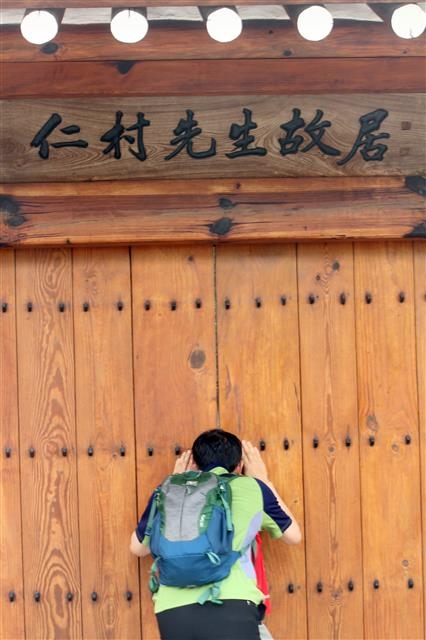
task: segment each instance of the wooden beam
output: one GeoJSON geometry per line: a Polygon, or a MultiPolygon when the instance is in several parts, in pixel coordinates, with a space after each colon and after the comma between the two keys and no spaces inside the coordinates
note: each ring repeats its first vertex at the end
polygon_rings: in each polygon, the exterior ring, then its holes
{"type": "MultiPolygon", "coordinates": [[[[109,6],[110,7],[122,7],[127,8],[129,4],[128,0],[110,0],[107,2],[103,0],[7,0],[2,0],[2,9],[41,8],[92,8],[109,6]]],[[[196,2],[188,0],[173,0],[173,6],[218,6],[218,0],[199,0],[196,2]]],[[[166,0],[132,0],[131,5],[133,7],[143,6],[150,7],[162,7],[167,6],[166,0]]],[[[238,6],[263,5],[270,5],[272,0],[238,0],[238,6]]],[[[370,0],[357,3],[363,5],[377,2],[386,3],[394,3],[396,0],[370,0]]],[[[352,4],[351,0],[329,0],[329,3],[352,4]]],[[[306,4],[306,0],[292,0],[291,5],[302,4],[306,4]]],[[[398,4],[407,4],[412,0],[403,0],[398,4]]]]}
{"type": "Polygon", "coordinates": [[[242,183],[219,181],[216,192],[209,181],[188,181],[187,186],[178,185],[178,193],[174,193],[173,183],[169,181],[167,195],[161,192],[165,184],[153,188],[152,194],[143,183],[134,183],[127,194],[124,186],[111,183],[102,190],[102,195],[94,195],[91,185],[82,185],[73,191],[70,185],[4,185],[0,199],[0,245],[4,247],[73,246],[92,245],[195,242],[303,241],[308,240],[426,238],[426,217],[423,197],[407,187],[401,178],[324,180],[300,178],[291,180],[253,181],[242,183]]]}
{"type": "Polygon", "coordinates": [[[165,179],[178,180],[227,177],[236,179],[282,177],[423,175],[426,171],[425,157],[421,142],[426,136],[425,118],[426,94],[354,93],[354,94],[223,96],[188,96],[129,98],[118,97],[54,100],[27,99],[3,100],[0,145],[5,151],[0,160],[0,175],[9,182],[165,179]],[[232,131],[247,119],[250,113],[252,141],[242,153],[232,131]],[[361,144],[357,137],[366,135],[365,123],[367,114],[377,140],[383,139],[383,144],[376,149],[365,140],[361,144]],[[198,138],[188,146],[183,136],[173,137],[183,121],[198,138]],[[140,140],[118,133],[112,142],[110,129],[119,122],[123,132],[139,129],[140,140]],[[322,143],[312,128],[316,113],[323,120],[322,143]],[[63,133],[72,124],[80,133],[69,138],[63,133]],[[291,127],[299,132],[296,138],[291,127]]]}
{"type": "Polygon", "coordinates": [[[409,93],[424,92],[426,83],[425,76],[418,70],[423,68],[424,59],[415,57],[404,59],[383,58],[280,60],[224,60],[219,64],[216,60],[146,61],[58,62],[54,65],[48,62],[32,63],[6,63],[2,65],[2,92],[4,98],[26,97],[52,98],[57,97],[110,96],[235,95],[285,95],[296,94],[376,92],[409,93]]]}
{"type": "Polygon", "coordinates": [[[0,62],[45,62],[124,59],[129,60],[206,59],[269,58],[307,58],[398,57],[423,56],[425,51],[423,38],[408,40],[398,38],[384,23],[344,21],[337,24],[328,38],[320,42],[313,42],[303,39],[289,21],[251,21],[246,24],[240,37],[224,47],[209,37],[203,23],[177,22],[152,23],[145,39],[135,45],[120,43],[113,38],[108,25],[63,25],[54,41],[44,46],[34,46],[24,40],[18,26],[7,25],[0,28],[1,47],[0,62]]]}
{"type": "MultiPolygon", "coordinates": [[[[102,194],[108,196],[153,196],[166,194],[176,196],[198,195],[249,194],[282,193],[296,194],[303,193],[308,189],[324,193],[335,192],[337,186],[339,191],[348,191],[352,193],[358,193],[367,189],[385,191],[405,188],[405,177],[358,177],[340,177],[337,184],[335,177],[293,178],[251,178],[237,179],[233,178],[217,179],[193,179],[184,181],[169,179],[134,180],[120,181],[116,180],[102,181],[102,194]]],[[[67,182],[45,183],[36,182],[20,183],[0,183],[0,197],[7,194],[15,197],[24,197],[48,195],[52,197],[65,196],[92,196],[99,195],[99,183],[89,181],[80,183],[67,182]]]]}

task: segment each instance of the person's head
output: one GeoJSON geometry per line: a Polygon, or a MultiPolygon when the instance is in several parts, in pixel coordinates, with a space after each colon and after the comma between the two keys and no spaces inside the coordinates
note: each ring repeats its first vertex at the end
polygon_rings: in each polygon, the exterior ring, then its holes
{"type": "Polygon", "coordinates": [[[203,471],[211,469],[216,466],[220,466],[226,468],[228,472],[232,472],[240,465],[242,458],[242,445],[240,439],[232,433],[219,429],[211,429],[200,434],[193,443],[192,450],[193,459],[198,468],[203,471]]]}

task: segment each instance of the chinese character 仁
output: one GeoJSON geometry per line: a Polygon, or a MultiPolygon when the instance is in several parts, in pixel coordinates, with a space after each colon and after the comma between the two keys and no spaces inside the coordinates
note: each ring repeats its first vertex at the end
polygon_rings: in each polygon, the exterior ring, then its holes
{"type": "MultiPolygon", "coordinates": [[[[34,137],[30,144],[33,147],[39,148],[39,156],[44,160],[49,159],[49,144],[47,139],[52,132],[61,124],[62,120],[61,116],[54,112],[47,121],[34,137]]],[[[88,147],[88,142],[80,139],[75,141],[65,142],[58,142],[50,143],[51,146],[55,148],[70,147],[77,147],[84,148],[88,147]]],[[[66,135],[72,135],[80,132],[80,128],[76,125],[70,125],[59,130],[66,135]]]]}

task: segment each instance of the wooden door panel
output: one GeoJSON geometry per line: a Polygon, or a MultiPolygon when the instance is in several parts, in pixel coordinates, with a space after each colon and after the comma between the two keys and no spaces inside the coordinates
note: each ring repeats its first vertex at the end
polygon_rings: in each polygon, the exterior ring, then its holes
{"type": "Polygon", "coordinates": [[[421,638],[423,630],[420,482],[418,408],[417,401],[413,267],[413,252],[411,243],[373,244],[355,245],[355,280],[357,353],[359,405],[363,539],[364,591],[365,638],[421,638]]]}
{"type": "MultiPolygon", "coordinates": [[[[302,526],[303,522],[303,506],[297,309],[296,260],[294,246],[272,246],[219,246],[217,252],[218,353],[219,369],[219,401],[221,426],[264,448],[264,457],[274,483],[302,526]]],[[[266,541],[265,556],[272,601],[272,612],[267,622],[275,638],[306,638],[305,562],[303,545],[290,548],[278,542],[266,541]]]]}
{"type": "Polygon", "coordinates": [[[148,585],[149,558],[139,565],[128,549],[129,537],[152,489],[173,467],[177,454],[190,446],[197,433],[218,424],[259,445],[276,485],[304,528],[304,543],[295,548],[266,540],[265,551],[273,608],[267,623],[275,638],[417,639],[423,637],[425,600],[422,570],[426,560],[420,529],[426,530],[425,494],[426,471],[426,244],[418,242],[356,244],[328,243],[295,245],[206,245],[128,248],[29,250],[15,254],[7,248],[0,253],[1,523],[2,560],[1,569],[1,638],[138,638],[159,640],[148,585]]]}
{"type": "Polygon", "coordinates": [[[357,400],[355,348],[353,263],[352,244],[330,244],[298,245],[298,269],[301,369],[306,539],[307,543],[308,623],[310,638],[363,638],[362,585],[362,560],[357,400]]]}
{"type": "Polygon", "coordinates": [[[76,374],[79,493],[83,619],[83,638],[140,638],[139,588],[137,562],[129,551],[130,534],[136,517],[135,447],[133,400],[130,265],[128,248],[118,249],[87,249],[75,250],[73,267],[74,281],[74,306],[76,374]]]}
{"type": "Polygon", "coordinates": [[[16,255],[17,276],[16,281],[20,439],[20,461],[21,465],[23,552],[25,583],[26,637],[39,638],[54,637],[68,639],[81,637],[81,618],[77,499],[74,393],[74,372],[71,267],[71,253],[67,250],[30,250],[16,255]]]}
{"type": "MultiPolygon", "coordinates": [[[[414,245],[414,262],[415,296],[416,332],[417,352],[417,372],[418,388],[420,439],[421,473],[422,518],[423,542],[423,570],[426,571],[426,242],[416,242],[414,245]]],[[[424,601],[424,610],[425,628],[424,635],[426,638],[426,588],[423,589],[424,601]]]]}
{"type": "MultiPolygon", "coordinates": [[[[138,498],[140,516],[153,489],[173,468],[176,457],[180,452],[190,447],[195,437],[202,431],[216,426],[216,368],[214,314],[213,264],[211,247],[183,247],[173,248],[133,248],[132,254],[134,363],[135,377],[135,407],[137,442],[138,498]]],[[[141,590],[143,639],[154,640],[158,635],[148,584],[148,574],[151,558],[141,562],[141,590]]]]}
{"type": "Polygon", "coordinates": [[[17,367],[16,340],[15,277],[15,256],[13,250],[1,250],[0,255],[0,432],[1,449],[0,466],[0,545],[1,550],[0,571],[1,598],[0,639],[24,638],[24,614],[22,548],[20,475],[19,452],[17,367]]]}

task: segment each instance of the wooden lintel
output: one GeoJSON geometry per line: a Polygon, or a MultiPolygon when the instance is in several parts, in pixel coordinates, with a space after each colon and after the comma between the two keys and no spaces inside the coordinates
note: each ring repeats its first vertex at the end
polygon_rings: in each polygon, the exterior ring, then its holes
{"type": "MultiPolygon", "coordinates": [[[[127,8],[129,4],[128,0],[101,0],[2,0],[2,8],[66,8],[71,6],[74,8],[92,8],[109,6],[110,7],[122,7],[127,8]]],[[[213,6],[218,5],[218,0],[197,0],[197,2],[189,0],[173,0],[173,6],[213,6]]],[[[141,6],[158,7],[168,6],[166,0],[132,0],[131,5],[135,7],[141,6]]],[[[270,5],[272,0],[239,0],[238,5],[270,5]]],[[[373,2],[391,3],[395,0],[366,0],[358,3],[365,4],[373,2]]],[[[348,4],[352,4],[351,0],[329,0],[330,3],[348,4]]],[[[291,4],[306,4],[306,0],[291,0],[291,4]]],[[[398,4],[405,4],[410,2],[410,0],[403,0],[398,4]]]]}
{"type": "Polygon", "coordinates": [[[212,60],[124,61],[77,62],[3,63],[2,68],[2,93],[4,98],[35,97],[39,98],[101,96],[239,95],[276,95],[366,92],[414,93],[425,91],[426,78],[420,71],[424,66],[424,58],[412,57],[408,58],[369,58],[254,60],[212,60]]]}
{"type": "Polygon", "coordinates": [[[129,60],[204,59],[229,59],[248,58],[261,59],[304,58],[397,57],[424,56],[424,38],[405,40],[397,37],[386,24],[374,22],[342,21],[337,24],[328,38],[320,42],[314,42],[303,39],[290,21],[248,21],[240,37],[224,47],[207,36],[204,23],[164,21],[151,25],[147,37],[136,45],[117,42],[111,35],[109,24],[87,25],[63,25],[54,41],[45,46],[35,46],[25,41],[18,25],[0,27],[1,48],[0,49],[0,62],[45,62],[124,59],[129,60]]]}
{"type": "Polygon", "coordinates": [[[0,246],[27,247],[72,246],[192,242],[253,242],[302,241],[342,239],[372,240],[376,239],[426,238],[426,215],[424,198],[406,187],[402,178],[323,180],[323,179],[272,180],[261,188],[256,180],[241,183],[222,181],[206,190],[207,181],[194,181],[183,190],[180,186],[174,194],[172,182],[166,196],[161,185],[154,188],[155,181],[144,187],[143,183],[130,184],[127,193],[124,185],[104,184],[101,195],[95,195],[94,185],[64,185],[61,192],[61,185],[4,185],[0,199],[0,246]]]}

